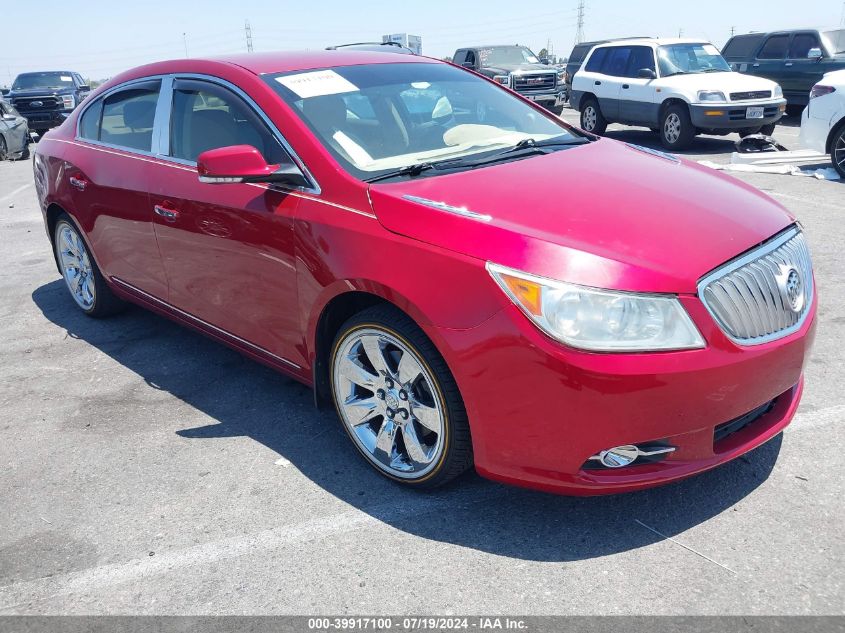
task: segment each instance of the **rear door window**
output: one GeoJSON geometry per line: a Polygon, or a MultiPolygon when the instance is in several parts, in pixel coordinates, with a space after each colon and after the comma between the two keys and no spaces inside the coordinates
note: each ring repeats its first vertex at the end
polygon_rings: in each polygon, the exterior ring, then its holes
{"type": "Polygon", "coordinates": [[[723,51],[723,57],[736,60],[750,59],[764,37],[764,34],[751,34],[747,35],[741,35],[733,37],[727,44],[723,51]]]}
{"type": "Polygon", "coordinates": [[[768,38],[760,51],[758,55],[758,59],[783,59],[786,55],[789,38],[789,34],[774,35],[768,38]]]}
{"type": "Polygon", "coordinates": [[[145,152],[152,152],[152,144],[153,126],[161,82],[157,80],[131,86],[110,94],[86,111],[81,130],[83,137],[120,147],[145,152]]]}
{"type": "Polygon", "coordinates": [[[594,50],[587,62],[585,68],[586,71],[599,73],[604,72],[604,63],[608,56],[609,48],[599,48],[594,50]]]}
{"type": "Polygon", "coordinates": [[[103,101],[98,100],[85,110],[80,118],[79,129],[79,137],[84,139],[97,141],[99,139],[103,101]]]}
{"type": "Polygon", "coordinates": [[[807,59],[810,48],[820,48],[820,44],[817,36],[813,33],[797,33],[793,38],[789,47],[788,58],[793,59],[807,59]]]}
{"type": "Polygon", "coordinates": [[[626,72],[632,52],[632,47],[616,47],[611,49],[607,59],[604,65],[604,73],[611,76],[621,77],[626,76],[626,72]]]}

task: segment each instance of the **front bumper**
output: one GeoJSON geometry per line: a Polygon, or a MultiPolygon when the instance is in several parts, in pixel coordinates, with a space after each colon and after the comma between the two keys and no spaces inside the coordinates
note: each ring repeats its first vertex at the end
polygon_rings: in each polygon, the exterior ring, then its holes
{"type": "Polygon", "coordinates": [[[568,348],[546,337],[512,304],[473,330],[437,330],[433,332],[457,380],[469,414],[477,470],[484,476],[512,484],[572,495],[606,494],[642,489],[691,476],[735,458],[772,438],[789,423],[800,401],[804,365],[814,338],[816,302],[801,330],[783,339],[752,347],[738,347],[723,334],[697,297],[680,297],[708,344],[705,349],[647,354],[608,354],[588,353],[568,348]],[[590,457],[609,447],[663,441],[677,449],[661,461],[615,469],[585,468],[590,457]],[[774,400],[772,407],[742,429],[716,442],[716,428],[774,400]]]}
{"type": "Polygon", "coordinates": [[[559,86],[553,91],[539,93],[535,92],[519,92],[517,93],[529,100],[534,101],[545,107],[561,107],[567,102],[567,94],[564,86],[559,86]]]}
{"type": "Polygon", "coordinates": [[[36,131],[41,130],[48,130],[59,126],[70,116],[72,110],[66,111],[30,111],[20,112],[21,116],[27,119],[30,130],[36,131]]]}
{"type": "Polygon", "coordinates": [[[784,99],[763,102],[727,103],[692,104],[689,106],[692,123],[698,128],[709,130],[728,130],[761,127],[779,121],[785,113],[786,103],[784,99]],[[764,116],[760,118],[747,118],[748,108],[763,108],[764,116]]]}

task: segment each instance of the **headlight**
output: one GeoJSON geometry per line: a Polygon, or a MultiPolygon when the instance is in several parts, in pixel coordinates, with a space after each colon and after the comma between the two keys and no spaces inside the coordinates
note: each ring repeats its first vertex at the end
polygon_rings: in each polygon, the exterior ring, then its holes
{"type": "Polygon", "coordinates": [[[558,73],[557,77],[557,81],[560,85],[561,84],[566,82],[566,75],[567,75],[566,71],[563,71],[558,73]]]}
{"type": "Polygon", "coordinates": [[[73,109],[76,105],[74,95],[62,95],[63,109],[73,109]]]}
{"type": "Polygon", "coordinates": [[[781,86],[777,83],[773,92],[773,97],[778,98],[784,97],[783,96],[783,92],[781,86]]]}
{"type": "Polygon", "coordinates": [[[698,102],[726,102],[725,94],[721,91],[698,91],[698,102]]]}
{"type": "Polygon", "coordinates": [[[494,75],[493,80],[503,85],[508,86],[509,84],[509,75],[494,75]]]}
{"type": "Polygon", "coordinates": [[[706,343],[676,296],[640,294],[591,288],[535,276],[488,262],[487,270],[506,294],[540,329],[553,338],[572,347],[592,351],[607,351],[630,352],[702,348],[706,343]]]}

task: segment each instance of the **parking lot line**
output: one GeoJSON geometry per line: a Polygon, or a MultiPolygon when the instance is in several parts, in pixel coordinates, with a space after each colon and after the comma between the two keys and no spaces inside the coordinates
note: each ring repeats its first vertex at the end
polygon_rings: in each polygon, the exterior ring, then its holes
{"type": "Polygon", "coordinates": [[[28,183],[14,190],[8,194],[0,198],[0,202],[8,200],[12,198],[17,194],[27,189],[33,185],[33,183],[28,183]]]}

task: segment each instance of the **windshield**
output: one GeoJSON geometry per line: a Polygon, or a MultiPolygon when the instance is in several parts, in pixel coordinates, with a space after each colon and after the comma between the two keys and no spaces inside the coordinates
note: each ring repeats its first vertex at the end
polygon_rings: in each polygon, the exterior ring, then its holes
{"type": "Polygon", "coordinates": [[[502,88],[471,73],[449,65],[436,63],[389,63],[328,68],[319,70],[265,76],[265,80],[285,100],[345,169],[358,178],[367,179],[415,164],[479,155],[511,147],[528,138],[538,142],[553,138],[562,142],[579,141],[583,138],[560,122],[545,115],[502,88]]]}
{"type": "Polygon", "coordinates": [[[841,54],[845,53],[845,29],[834,30],[823,33],[823,37],[828,41],[828,47],[832,54],[841,54]]]}
{"type": "Polygon", "coordinates": [[[47,72],[43,73],[32,73],[22,74],[17,77],[12,87],[13,90],[23,90],[41,88],[60,88],[73,87],[73,80],[71,75],[67,73],[55,72],[47,72]]]}
{"type": "Polygon", "coordinates": [[[676,74],[710,72],[730,72],[730,67],[716,47],[708,43],[692,43],[690,44],[679,44],[667,45],[658,47],[658,60],[661,77],[676,74]]]}
{"type": "Polygon", "coordinates": [[[505,46],[501,47],[495,47],[483,48],[479,50],[479,54],[482,67],[506,65],[539,64],[539,60],[535,54],[527,48],[519,46],[505,46]]]}

